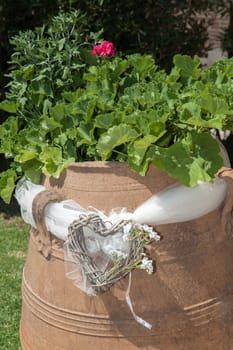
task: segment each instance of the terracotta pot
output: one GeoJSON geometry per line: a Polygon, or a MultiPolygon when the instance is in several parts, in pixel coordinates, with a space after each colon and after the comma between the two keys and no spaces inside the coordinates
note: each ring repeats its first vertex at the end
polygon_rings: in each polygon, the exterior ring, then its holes
{"type": "Polygon", "coordinates": [[[184,223],[168,225],[162,225],[156,228],[164,238],[152,248],[156,261],[156,271],[152,276],[143,271],[133,271],[132,276],[132,284],[130,293],[135,312],[143,318],[153,324],[152,330],[147,330],[135,321],[124,299],[128,283],[128,276],[116,284],[109,291],[97,296],[88,296],[74,286],[73,282],[65,277],[62,242],[45,232],[43,224],[43,208],[47,201],[56,200],[58,192],[68,199],[73,199],[85,207],[92,206],[105,211],[118,207],[127,207],[130,212],[153,194],[165,188],[174,181],[161,171],[151,168],[145,178],[128,169],[125,163],[97,162],[72,164],[58,180],[44,178],[44,184],[53,194],[43,194],[35,200],[34,207],[40,232],[31,229],[31,236],[27,259],[23,275],[23,301],[20,333],[23,350],[82,350],[86,349],[105,350],[133,350],[137,349],[156,350],[233,350],[233,242],[229,220],[232,205],[226,204],[224,211],[219,209],[199,219],[184,223]],[[222,219],[223,213],[225,222],[224,226],[222,219]]]}

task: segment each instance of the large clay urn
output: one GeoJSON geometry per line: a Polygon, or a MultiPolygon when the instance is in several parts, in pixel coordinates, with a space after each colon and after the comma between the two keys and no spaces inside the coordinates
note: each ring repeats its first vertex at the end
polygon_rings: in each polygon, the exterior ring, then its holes
{"type": "Polygon", "coordinates": [[[31,229],[31,235],[26,264],[24,269],[22,286],[23,296],[20,335],[23,350],[134,350],[139,349],[152,350],[233,350],[233,247],[231,215],[232,182],[229,178],[229,197],[224,206],[196,220],[177,224],[161,225],[156,228],[163,238],[153,246],[151,253],[156,261],[156,270],[151,276],[141,270],[133,271],[130,295],[135,313],[153,325],[150,331],[136,322],[125,300],[125,295],[128,284],[128,276],[118,282],[107,291],[97,296],[89,296],[76,287],[73,281],[65,277],[63,243],[46,231],[43,221],[43,209],[48,202],[65,198],[74,200],[84,207],[92,206],[107,213],[113,208],[124,207],[131,211],[152,195],[172,184],[174,180],[170,178],[164,173],[151,167],[145,178],[131,171],[126,164],[110,162],[86,162],[72,164],[62,175],[60,179],[44,178],[43,183],[48,191],[44,192],[35,199],[33,209],[38,226],[38,230],[31,229]]]}

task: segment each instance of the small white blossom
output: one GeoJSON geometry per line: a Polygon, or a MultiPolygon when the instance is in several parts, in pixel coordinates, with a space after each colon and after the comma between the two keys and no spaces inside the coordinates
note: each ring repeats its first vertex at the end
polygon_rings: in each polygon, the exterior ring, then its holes
{"type": "Polygon", "coordinates": [[[132,224],[131,223],[127,223],[127,224],[123,226],[123,241],[125,241],[129,240],[129,235],[132,228],[132,224]]]}
{"type": "Polygon", "coordinates": [[[143,226],[142,224],[142,228],[145,232],[149,232],[153,230],[152,227],[145,224],[143,226]]]}
{"type": "Polygon", "coordinates": [[[119,250],[117,250],[111,249],[108,253],[109,257],[110,255],[112,259],[115,260],[121,259],[125,259],[127,256],[126,254],[119,250]]]}
{"type": "Polygon", "coordinates": [[[152,227],[147,225],[143,225],[142,227],[145,232],[147,232],[151,240],[152,239],[158,241],[160,240],[160,238],[159,234],[155,231],[154,231],[152,227]]]}
{"type": "Polygon", "coordinates": [[[157,241],[161,240],[160,239],[160,235],[155,231],[151,231],[153,232],[149,232],[149,237],[154,240],[157,241]]]}
{"type": "Polygon", "coordinates": [[[149,273],[147,274],[152,274],[153,272],[153,261],[148,259],[147,257],[143,257],[142,261],[141,262],[140,269],[144,269],[149,273]]]}
{"type": "Polygon", "coordinates": [[[134,226],[135,229],[138,230],[143,230],[143,225],[139,224],[140,223],[135,223],[134,226]]]}

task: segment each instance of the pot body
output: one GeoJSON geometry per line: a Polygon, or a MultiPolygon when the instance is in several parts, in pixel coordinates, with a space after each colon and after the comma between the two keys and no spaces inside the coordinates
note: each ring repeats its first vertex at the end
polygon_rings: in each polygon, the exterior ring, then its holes
{"type": "MultiPolygon", "coordinates": [[[[138,349],[153,350],[233,350],[233,241],[231,235],[223,230],[221,223],[221,210],[219,209],[194,221],[155,227],[162,236],[162,240],[153,247],[153,254],[156,260],[156,271],[152,276],[143,271],[133,271],[130,294],[135,313],[153,325],[152,329],[148,330],[138,324],[134,319],[124,299],[128,284],[128,277],[118,282],[106,292],[97,296],[88,296],[76,287],[73,282],[65,277],[62,242],[52,237],[52,252],[50,258],[46,258],[38,251],[37,232],[32,229],[27,259],[24,270],[22,283],[23,297],[20,331],[21,342],[23,350],[81,350],[85,349],[108,350],[134,350],[138,349]]],[[[64,172],[59,180],[44,178],[44,184],[47,189],[61,191],[67,199],[73,199],[84,207],[92,206],[107,213],[113,208],[126,207],[130,212],[152,195],[175,182],[164,173],[154,168],[150,168],[146,176],[142,177],[132,171],[123,163],[101,162],[74,163],[64,172]]]]}

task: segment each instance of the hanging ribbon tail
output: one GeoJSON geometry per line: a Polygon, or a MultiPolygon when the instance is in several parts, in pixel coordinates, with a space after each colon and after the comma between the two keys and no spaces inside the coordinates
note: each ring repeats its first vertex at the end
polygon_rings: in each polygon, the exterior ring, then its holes
{"type": "Polygon", "coordinates": [[[131,300],[130,296],[131,280],[131,271],[129,274],[129,282],[128,287],[126,293],[126,295],[125,299],[128,306],[135,320],[141,325],[149,330],[151,330],[153,326],[148,322],[137,315],[135,314],[131,300]]]}

